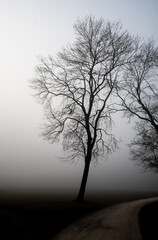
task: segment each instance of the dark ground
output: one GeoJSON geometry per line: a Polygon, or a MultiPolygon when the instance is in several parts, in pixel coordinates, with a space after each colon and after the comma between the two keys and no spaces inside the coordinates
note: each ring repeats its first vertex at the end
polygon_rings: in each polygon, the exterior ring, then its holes
{"type": "MultiPolygon", "coordinates": [[[[72,191],[66,191],[61,193],[43,192],[39,192],[0,192],[0,240],[16,239],[17,240],[50,240],[57,233],[64,228],[76,220],[83,216],[92,212],[108,206],[122,202],[145,198],[149,197],[158,196],[158,193],[130,192],[113,191],[97,192],[88,192],[85,203],[78,203],[74,201],[75,195],[72,191]]],[[[144,216],[140,214],[140,219],[144,218],[144,216]]]]}
{"type": "Polygon", "coordinates": [[[143,240],[157,240],[158,238],[158,220],[157,222],[158,216],[158,202],[154,202],[154,203],[149,204],[143,207],[140,211],[139,215],[139,219],[140,229],[142,234],[143,240]]]}

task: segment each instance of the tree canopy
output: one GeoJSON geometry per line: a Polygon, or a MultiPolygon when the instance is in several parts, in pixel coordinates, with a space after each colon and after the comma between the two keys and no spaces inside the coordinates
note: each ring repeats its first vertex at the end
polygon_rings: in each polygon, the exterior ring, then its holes
{"type": "Polygon", "coordinates": [[[133,61],[128,64],[125,71],[122,85],[120,86],[121,90],[117,92],[121,100],[121,104],[125,113],[129,117],[137,117],[136,128],[136,136],[130,145],[130,146],[134,147],[132,149],[133,160],[144,167],[144,169],[149,170],[158,171],[158,49],[155,45],[153,40],[149,40],[146,42],[139,41],[139,46],[135,55],[133,61]]]}

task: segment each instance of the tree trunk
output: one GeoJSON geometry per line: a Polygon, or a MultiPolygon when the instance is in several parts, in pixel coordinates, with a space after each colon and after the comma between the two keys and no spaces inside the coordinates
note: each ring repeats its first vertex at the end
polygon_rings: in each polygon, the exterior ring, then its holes
{"type": "Polygon", "coordinates": [[[91,159],[91,157],[85,160],[85,165],[82,179],[80,189],[76,200],[82,202],[80,201],[84,201],[84,198],[86,186],[88,176],[89,170],[91,159]]]}

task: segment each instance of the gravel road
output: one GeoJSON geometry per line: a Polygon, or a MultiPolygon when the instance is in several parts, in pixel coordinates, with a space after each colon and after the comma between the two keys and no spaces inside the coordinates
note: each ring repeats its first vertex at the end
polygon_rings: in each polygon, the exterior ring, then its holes
{"type": "Polygon", "coordinates": [[[154,198],[151,198],[133,201],[116,205],[103,209],[92,214],[75,222],[55,236],[53,240],[97,240],[140,240],[142,239],[139,227],[138,216],[139,210],[144,206],[149,203],[156,201],[158,201],[158,197],[154,198]]]}

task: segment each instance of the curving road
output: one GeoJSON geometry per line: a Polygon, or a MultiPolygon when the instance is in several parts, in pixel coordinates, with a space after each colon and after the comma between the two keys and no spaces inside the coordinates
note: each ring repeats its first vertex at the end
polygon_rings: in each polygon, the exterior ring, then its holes
{"type": "Polygon", "coordinates": [[[92,214],[82,219],[81,219],[62,231],[53,238],[55,240],[86,240],[88,239],[95,240],[140,240],[142,239],[139,227],[138,218],[138,213],[141,208],[145,205],[154,201],[158,201],[158,197],[152,198],[134,201],[129,202],[120,204],[103,209],[92,214]]]}

